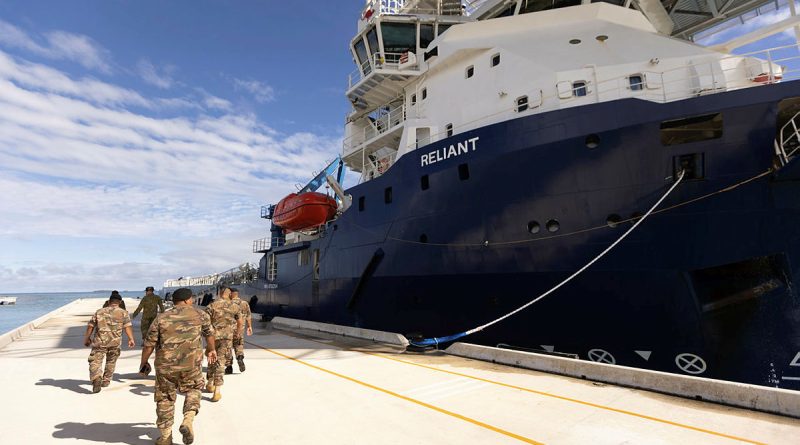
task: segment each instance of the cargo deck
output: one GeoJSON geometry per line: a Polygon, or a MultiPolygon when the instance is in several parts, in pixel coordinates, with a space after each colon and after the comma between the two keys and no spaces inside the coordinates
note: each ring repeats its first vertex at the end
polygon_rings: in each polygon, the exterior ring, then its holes
{"type": "MultiPolygon", "coordinates": [[[[800,419],[771,414],[465,358],[439,352],[413,355],[396,346],[306,330],[278,329],[266,323],[258,323],[255,334],[245,339],[247,372],[226,376],[222,401],[213,404],[206,393],[195,424],[196,444],[461,444],[470,443],[493,444],[538,443],[553,444],[694,443],[713,444],[754,443],[794,444],[800,436],[800,419]]],[[[154,377],[141,378],[137,373],[141,344],[132,350],[124,347],[112,385],[93,395],[88,377],[88,349],[81,345],[86,322],[103,300],[86,299],[73,302],[17,333],[0,337],[0,379],[4,384],[5,409],[0,423],[6,443],[99,443],[150,444],[157,436],[153,390],[154,377]]],[[[133,327],[139,344],[138,319],[133,327]]],[[[180,441],[176,423],[174,440],[180,441]]]]}

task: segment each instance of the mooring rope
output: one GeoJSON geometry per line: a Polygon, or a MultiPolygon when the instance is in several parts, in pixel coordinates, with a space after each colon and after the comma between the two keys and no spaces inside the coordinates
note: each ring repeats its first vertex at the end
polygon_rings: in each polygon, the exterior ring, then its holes
{"type": "Polygon", "coordinates": [[[578,270],[547,291],[532,300],[512,311],[496,319],[475,328],[459,333],[447,336],[429,338],[414,342],[408,342],[413,346],[419,347],[436,346],[440,343],[450,342],[458,339],[481,331],[506,319],[522,311],[553,293],[560,288],[578,276],[616,247],[620,243],[652,214],[654,213],[656,209],[675,189],[682,181],[685,175],[685,170],[682,170],[674,183],[648,211],[613,243],[605,249],[598,255],[578,270]]]}

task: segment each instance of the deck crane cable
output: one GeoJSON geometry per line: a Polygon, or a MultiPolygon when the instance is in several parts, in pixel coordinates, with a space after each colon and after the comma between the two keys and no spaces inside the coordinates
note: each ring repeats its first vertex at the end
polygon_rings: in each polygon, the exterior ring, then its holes
{"type": "Polygon", "coordinates": [[[512,311],[496,319],[472,329],[459,333],[442,337],[436,337],[424,339],[420,341],[409,342],[411,346],[420,347],[434,346],[438,347],[439,344],[454,341],[458,339],[481,331],[510,317],[522,311],[553,293],[560,288],[578,276],[612,250],[620,243],[652,214],[656,209],[677,187],[681,183],[685,176],[685,170],[681,170],[677,178],[673,184],[649,210],[646,214],[642,217],[626,231],[613,243],[581,268],[559,283],[547,291],[532,300],[512,311]]]}

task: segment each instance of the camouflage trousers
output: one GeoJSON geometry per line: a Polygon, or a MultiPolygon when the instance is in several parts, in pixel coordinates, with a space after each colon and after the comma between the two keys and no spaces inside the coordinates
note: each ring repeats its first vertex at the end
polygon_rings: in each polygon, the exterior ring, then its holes
{"type": "Polygon", "coordinates": [[[155,316],[151,318],[152,317],[145,317],[143,316],[141,320],[141,328],[142,340],[143,342],[151,325],[155,319],[155,316]]]}
{"type": "Polygon", "coordinates": [[[199,412],[200,406],[201,392],[205,384],[200,366],[190,371],[168,372],[156,372],[155,396],[157,419],[156,425],[160,429],[170,429],[174,422],[174,407],[178,392],[186,394],[182,410],[184,414],[190,411],[199,412]]]}
{"type": "Polygon", "coordinates": [[[239,336],[240,337],[234,337],[232,341],[232,347],[234,351],[233,355],[228,357],[226,364],[226,366],[232,366],[234,356],[237,359],[244,358],[244,342],[243,337],[239,336]]]}
{"type": "Polygon", "coordinates": [[[93,347],[88,358],[90,375],[90,380],[93,381],[102,378],[103,383],[109,383],[113,375],[118,357],[120,356],[121,351],[119,347],[93,347]],[[103,372],[103,361],[105,357],[105,368],[103,372]]]}
{"type": "Polygon", "coordinates": [[[209,365],[207,371],[207,378],[209,382],[213,382],[214,386],[222,386],[224,382],[223,381],[224,369],[228,362],[232,360],[231,357],[232,339],[216,339],[215,343],[215,347],[217,355],[217,361],[213,364],[209,365]]]}

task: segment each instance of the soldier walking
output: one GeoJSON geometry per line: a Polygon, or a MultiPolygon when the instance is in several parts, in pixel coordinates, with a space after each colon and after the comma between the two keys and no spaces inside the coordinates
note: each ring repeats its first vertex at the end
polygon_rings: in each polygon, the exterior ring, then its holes
{"type": "Polygon", "coordinates": [[[152,286],[148,286],[145,290],[146,294],[142,299],[132,315],[133,320],[142,311],[141,330],[143,340],[146,335],[150,326],[158,314],[164,312],[164,306],[160,297],[154,294],[154,289],[152,286]]]}
{"type": "Polygon", "coordinates": [[[231,358],[232,340],[236,332],[242,329],[243,324],[240,314],[240,308],[230,300],[231,290],[224,286],[220,291],[219,298],[206,307],[206,311],[210,317],[213,326],[216,333],[215,337],[218,362],[208,366],[207,375],[207,391],[214,393],[211,402],[218,402],[221,398],[220,388],[223,384],[223,367],[231,358]]]}
{"type": "Polygon", "coordinates": [[[117,293],[112,293],[108,301],[108,306],[97,310],[89,322],[85,334],[84,345],[92,347],[89,357],[90,379],[93,386],[93,393],[99,393],[102,387],[106,387],[110,384],[120,352],[123,328],[128,338],[128,347],[132,349],[135,345],[131,328],[132,324],[128,312],[120,307],[123,298],[117,293]],[[106,370],[102,371],[104,357],[106,370]]]}
{"type": "Polygon", "coordinates": [[[183,408],[184,417],[179,430],[183,437],[183,444],[190,444],[194,442],[193,421],[200,408],[201,393],[204,383],[202,372],[202,345],[201,336],[206,338],[207,344],[205,353],[210,367],[218,361],[215,345],[214,329],[207,314],[192,307],[192,291],[187,288],[181,288],[172,293],[175,307],[157,317],[147,333],[143,346],[140,368],[145,376],[149,371],[148,359],[155,348],[156,352],[155,364],[156,372],[155,396],[157,419],[157,426],[160,432],[160,437],[155,444],[172,444],[172,428],[174,421],[174,408],[177,392],[186,393],[183,408]]]}
{"type": "MultiPolygon", "coordinates": [[[[234,355],[237,361],[238,367],[240,372],[245,372],[244,353],[244,323],[246,323],[247,336],[252,336],[252,315],[249,303],[240,299],[238,289],[232,288],[230,297],[232,302],[240,308],[240,317],[244,322],[241,329],[238,329],[234,335],[232,343],[234,351],[234,355]]],[[[233,371],[232,366],[233,357],[230,357],[226,363],[225,374],[232,374],[233,371]]]]}

